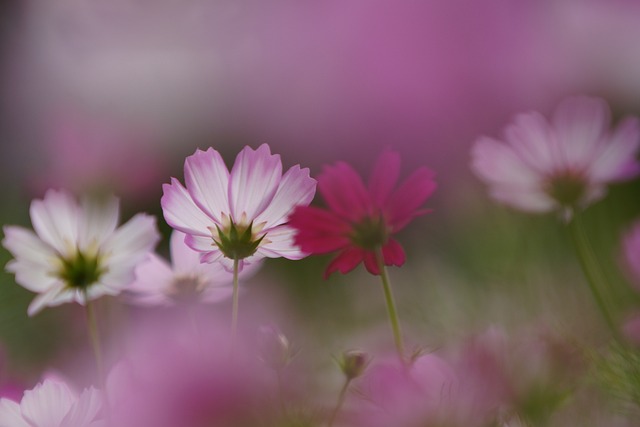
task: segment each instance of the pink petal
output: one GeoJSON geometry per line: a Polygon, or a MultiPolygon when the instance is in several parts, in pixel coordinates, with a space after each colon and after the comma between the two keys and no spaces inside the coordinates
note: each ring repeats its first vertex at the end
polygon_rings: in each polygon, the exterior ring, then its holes
{"type": "Polygon", "coordinates": [[[163,195],[161,199],[161,204],[166,222],[172,227],[185,233],[204,236],[211,235],[207,227],[214,226],[216,222],[196,205],[191,196],[177,179],[171,178],[171,184],[163,184],[163,195]]]}
{"type": "Polygon", "coordinates": [[[334,213],[323,209],[309,206],[298,206],[289,217],[289,225],[297,230],[294,238],[296,243],[304,252],[312,254],[319,254],[331,252],[345,247],[351,244],[347,236],[351,229],[349,224],[334,213]]]}
{"type": "Polygon", "coordinates": [[[62,191],[49,190],[45,195],[44,200],[34,200],[31,205],[30,212],[32,223],[36,232],[41,239],[56,249],[61,255],[65,256],[72,255],[71,252],[75,251],[78,237],[78,221],[79,209],[75,200],[69,193],[62,191]]]}
{"type": "Polygon", "coordinates": [[[600,98],[578,97],[572,97],[562,101],[555,110],[552,122],[561,148],[564,154],[563,162],[565,166],[570,167],[583,168],[588,165],[595,151],[603,141],[610,124],[610,111],[606,102],[600,98]]]}
{"type": "Polygon", "coordinates": [[[557,202],[548,196],[544,191],[536,189],[525,189],[514,186],[505,186],[501,185],[492,187],[490,191],[491,196],[496,200],[517,209],[528,212],[539,213],[550,212],[558,207],[557,202]]]}
{"type": "Polygon", "coordinates": [[[389,240],[382,250],[383,252],[383,257],[385,265],[390,266],[396,266],[401,267],[405,262],[406,258],[405,253],[401,245],[397,241],[393,239],[389,239],[389,240]]]}
{"type": "Polygon", "coordinates": [[[389,225],[392,227],[392,232],[397,232],[403,228],[415,217],[418,212],[417,210],[436,189],[436,184],[434,180],[434,173],[429,169],[422,167],[417,170],[403,182],[401,186],[394,192],[387,203],[386,212],[389,225]]]}
{"type": "Polygon", "coordinates": [[[472,160],[471,165],[472,169],[478,177],[490,185],[495,184],[506,184],[526,188],[530,188],[538,185],[543,178],[540,172],[534,170],[516,153],[512,147],[493,139],[485,137],[481,137],[474,145],[471,152],[472,160]]]}
{"type": "Polygon", "coordinates": [[[619,124],[608,139],[607,144],[603,146],[602,150],[596,154],[590,169],[590,175],[593,180],[603,182],[607,182],[621,180],[626,180],[637,176],[640,171],[640,166],[636,158],[636,154],[640,146],[640,121],[636,118],[628,117],[619,124]]]}
{"type": "Polygon", "coordinates": [[[324,278],[327,279],[333,272],[338,271],[344,275],[354,269],[359,263],[363,261],[364,253],[362,249],[355,247],[349,247],[343,251],[335,258],[331,262],[325,271],[324,278]]]}
{"type": "Polygon", "coordinates": [[[295,230],[291,227],[282,225],[268,231],[264,240],[269,242],[260,245],[258,252],[267,257],[272,258],[282,257],[293,260],[297,260],[305,257],[309,254],[302,251],[294,243],[294,236],[295,230]]]}
{"type": "MultiPolygon", "coordinates": [[[[174,230],[170,238],[170,248],[172,265],[173,265],[176,272],[189,272],[201,264],[200,261],[200,253],[185,243],[187,235],[177,230],[174,230]]],[[[206,251],[210,251],[215,245],[211,236],[205,237],[193,236],[190,241],[193,244],[199,247],[204,243],[206,245],[206,251]]]]}
{"type": "Polygon", "coordinates": [[[370,178],[368,187],[373,203],[378,207],[382,207],[386,202],[397,182],[399,178],[401,161],[398,153],[387,148],[379,157],[374,167],[370,178]]]}
{"type": "Polygon", "coordinates": [[[102,406],[102,401],[100,392],[93,388],[84,390],[65,417],[61,426],[68,426],[72,427],[77,426],[91,426],[92,422],[96,419],[102,406]]]}
{"type": "Polygon", "coordinates": [[[133,293],[132,301],[155,304],[161,304],[164,300],[164,292],[171,284],[174,279],[173,271],[165,260],[154,254],[149,254],[147,258],[136,267],[135,272],[135,280],[126,288],[133,293]]]}
{"type": "Polygon", "coordinates": [[[218,152],[211,147],[207,151],[197,150],[193,155],[186,158],[184,168],[186,186],[195,204],[218,223],[221,223],[222,213],[228,214],[230,212],[228,195],[229,181],[229,172],[223,160],[218,152]]]}
{"type": "Polygon", "coordinates": [[[340,216],[355,221],[360,219],[371,211],[372,207],[372,203],[369,195],[360,177],[351,166],[343,162],[339,162],[332,166],[325,166],[323,172],[318,178],[318,188],[330,209],[340,216]]]}
{"type": "Polygon", "coordinates": [[[513,123],[506,128],[505,133],[505,137],[517,154],[520,159],[539,174],[548,174],[557,170],[562,167],[562,163],[563,154],[561,150],[558,146],[557,138],[551,130],[547,121],[542,115],[536,112],[517,115],[513,123]]]}
{"type": "Polygon", "coordinates": [[[4,426],[17,427],[32,427],[29,423],[23,419],[20,409],[20,405],[12,400],[3,397],[0,401],[0,425],[4,426]]]}
{"type": "Polygon", "coordinates": [[[24,417],[31,425],[38,426],[60,426],[64,418],[72,407],[75,399],[74,395],[64,383],[52,380],[46,380],[31,390],[26,391],[21,402],[21,410],[24,417]]]}
{"type": "Polygon", "coordinates": [[[282,165],[279,155],[272,155],[267,144],[263,144],[255,151],[248,146],[243,149],[237,157],[231,172],[228,195],[231,212],[234,220],[239,221],[242,214],[246,214],[247,220],[251,221],[264,211],[271,202],[278,188],[282,175],[282,165]]]}
{"type": "Polygon", "coordinates": [[[257,216],[254,222],[255,224],[266,223],[265,227],[270,228],[286,223],[288,214],[297,206],[306,206],[311,202],[315,194],[317,181],[309,177],[309,169],[306,168],[302,169],[297,165],[288,170],[282,178],[275,194],[271,202],[262,213],[257,216]]]}

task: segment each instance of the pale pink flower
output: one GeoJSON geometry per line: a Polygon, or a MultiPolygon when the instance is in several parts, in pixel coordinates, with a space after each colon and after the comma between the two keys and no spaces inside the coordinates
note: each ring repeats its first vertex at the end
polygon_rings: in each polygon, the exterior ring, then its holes
{"type": "Polygon", "coordinates": [[[49,190],[43,200],[34,200],[31,205],[30,214],[35,233],[22,227],[14,226],[4,226],[5,238],[2,243],[16,257],[6,265],[7,270],[15,274],[16,282],[29,290],[39,294],[29,306],[28,315],[34,315],[46,306],[55,306],[68,302],[75,301],[83,305],[88,301],[104,295],[117,295],[134,280],[134,268],[154,247],[159,238],[155,223],[155,218],[144,214],[138,214],[121,227],[117,227],[119,219],[119,201],[114,196],[101,203],[85,199],[79,204],[73,196],[64,191],[49,190]]]}
{"type": "Polygon", "coordinates": [[[296,248],[293,242],[294,231],[287,225],[288,215],[295,206],[309,204],[315,193],[316,181],[310,177],[308,168],[301,169],[298,165],[291,168],[283,175],[280,156],[271,154],[269,146],[263,143],[257,150],[246,147],[240,152],[230,173],[219,153],[211,147],[206,151],[198,150],[186,159],[184,168],[186,187],[173,177],[171,183],[163,186],[162,206],[166,221],[174,228],[186,234],[185,243],[193,249],[201,253],[201,262],[209,263],[220,261],[230,270],[234,259],[239,260],[239,268],[265,257],[296,259],[306,257],[305,253],[296,248]]]}
{"type": "Polygon", "coordinates": [[[100,393],[93,388],[85,389],[79,396],[63,382],[50,379],[46,379],[31,390],[26,390],[20,403],[4,398],[0,399],[0,426],[7,427],[95,427],[104,425],[102,421],[98,419],[102,403],[100,393]]]}
{"type": "Polygon", "coordinates": [[[519,114],[504,131],[506,143],[485,136],[477,140],[472,150],[472,168],[477,175],[488,184],[493,198],[512,207],[529,212],[541,212],[558,211],[568,220],[577,208],[582,209],[602,198],[606,193],[608,184],[633,178],[640,172],[640,166],[635,158],[640,142],[640,127],[637,118],[626,117],[615,129],[610,130],[611,114],[608,106],[603,99],[584,97],[574,97],[563,100],[556,109],[550,122],[537,112],[519,114]]]}
{"type": "MultiPolygon", "coordinates": [[[[193,302],[197,301],[211,303],[223,300],[231,296],[233,275],[219,263],[201,263],[199,253],[188,247],[184,242],[186,235],[180,231],[174,230],[170,239],[171,264],[155,254],[149,254],[146,260],[139,264],[136,270],[136,280],[126,289],[132,293],[130,301],[135,304],[146,305],[172,305],[178,302],[193,302]]],[[[261,266],[261,262],[257,262],[246,267],[240,274],[240,278],[245,278],[254,273],[261,266]]]]}

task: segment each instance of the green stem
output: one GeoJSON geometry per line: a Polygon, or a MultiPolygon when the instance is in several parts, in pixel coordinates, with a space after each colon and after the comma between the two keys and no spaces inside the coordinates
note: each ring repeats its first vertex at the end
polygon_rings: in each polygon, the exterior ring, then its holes
{"type": "Polygon", "coordinates": [[[598,287],[607,284],[599,265],[598,260],[591,246],[579,215],[576,215],[571,222],[570,226],[573,241],[581,266],[586,278],[592,295],[603,317],[613,336],[618,342],[622,342],[618,329],[608,309],[604,299],[598,287]]]}
{"type": "Polygon", "coordinates": [[[239,267],[239,260],[236,258],[234,258],[233,269],[233,289],[232,312],[232,339],[235,343],[236,334],[237,332],[238,310],[238,299],[239,287],[238,283],[239,267]]]}
{"type": "Polygon", "coordinates": [[[388,314],[394,337],[395,346],[401,361],[404,361],[404,349],[402,336],[396,308],[392,292],[386,267],[385,267],[382,254],[380,250],[376,250],[375,253],[377,263],[384,291],[388,314]]]}
{"type": "Polygon", "coordinates": [[[338,414],[344,403],[346,395],[347,390],[351,380],[347,378],[341,389],[336,405],[332,413],[328,423],[328,427],[332,427],[338,414]]]}
{"type": "Polygon", "coordinates": [[[85,294],[85,309],[88,331],[96,363],[99,380],[102,386],[104,386],[106,378],[105,377],[104,367],[103,363],[101,343],[99,333],[94,307],[85,294]]]}

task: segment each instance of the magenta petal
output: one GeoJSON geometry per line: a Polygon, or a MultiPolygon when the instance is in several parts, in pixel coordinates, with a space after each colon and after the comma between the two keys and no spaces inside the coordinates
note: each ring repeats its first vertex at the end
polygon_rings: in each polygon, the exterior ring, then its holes
{"type": "Polygon", "coordinates": [[[406,256],[403,248],[397,241],[393,239],[389,239],[386,245],[382,248],[384,263],[388,266],[396,266],[400,267],[404,264],[406,260],[406,256]]]}
{"type": "Polygon", "coordinates": [[[434,180],[434,173],[425,167],[417,169],[409,178],[407,178],[403,183],[394,193],[389,200],[386,212],[388,216],[387,219],[394,233],[405,227],[416,214],[416,211],[434,191],[437,186],[434,180]]]}
{"type": "Polygon", "coordinates": [[[304,252],[312,254],[321,254],[330,252],[341,249],[349,245],[351,240],[347,237],[351,227],[349,224],[332,212],[314,207],[298,206],[289,217],[289,226],[295,228],[296,232],[294,238],[295,242],[304,252]]]}
{"type": "Polygon", "coordinates": [[[325,166],[323,173],[318,178],[318,188],[326,202],[332,211],[345,218],[352,220],[358,220],[370,211],[371,205],[370,197],[359,175],[347,164],[343,162],[339,162],[332,166],[325,166]]]}
{"type": "Polygon", "coordinates": [[[378,207],[382,207],[386,202],[397,182],[399,177],[401,160],[399,154],[387,148],[379,157],[375,165],[369,180],[369,190],[373,203],[378,207]]]}
{"type": "Polygon", "coordinates": [[[368,272],[374,275],[380,275],[380,270],[378,266],[375,253],[371,251],[368,251],[364,252],[364,265],[368,272]]]}
{"type": "Polygon", "coordinates": [[[363,261],[364,251],[358,248],[350,247],[341,252],[329,265],[325,271],[324,278],[327,279],[333,272],[338,271],[344,275],[354,269],[359,263],[363,261]]]}

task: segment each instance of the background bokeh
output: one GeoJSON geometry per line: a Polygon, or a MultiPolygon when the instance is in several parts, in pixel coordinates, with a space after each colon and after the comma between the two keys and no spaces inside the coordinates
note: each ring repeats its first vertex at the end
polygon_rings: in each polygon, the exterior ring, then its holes
{"type": "MultiPolygon", "coordinates": [[[[640,5],[635,1],[522,0],[328,1],[134,0],[14,1],[2,2],[0,35],[1,51],[0,88],[0,223],[30,226],[28,204],[50,187],[69,188],[77,192],[114,192],[121,197],[124,219],[141,210],[157,215],[164,238],[159,250],[166,254],[169,230],[160,213],[161,185],[174,176],[182,179],[182,162],[197,148],[216,147],[230,164],[241,147],[266,142],[282,156],[285,168],[298,163],[318,174],[323,164],[345,159],[364,173],[383,147],[392,147],[402,154],[405,175],[421,164],[436,170],[439,188],[428,204],[435,212],[417,220],[399,236],[409,253],[406,266],[391,271],[403,325],[412,343],[433,349],[496,323],[511,332],[541,322],[558,332],[596,343],[606,332],[590,300],[563,225],[552,216],[528,216],[493,204],[468,167],[470,146],[479,135],[498,136],[515,112],[535,109],[547,114],[565,94],[601,95],[611,104],[615,117],[640,113],[640,5]]],[[[285,308],[281,322],[301,327],[300,346],[336,353],[345,348],[369,345],[370,336],[387,327],[382,293],[376,280],[361,269],[352,274],[321,280],[328,256],[299,261],[271,260],[247,286],[244,305],[258,308],[263,301],[285,308]]],[[[75,306],[56,307],[28,320],[25,309],[33,295],[16,285],[11,274],[0,273],[0,340],[5,352],[4,375],[32,383],[46,368],[69,369],[87,348],[82,310],[75,306]]],[[[619,319],[640,303],[620,265],[620,236],[640,214],[639,181],[613,187],[608,198],[588,211],[586,220],[599,257],[605,263],[619,319]]],[[[101,309],[114,315],[131,309],[103,299],[101,309]]],[[[0,264],[8,262],[9,254],[1,249],[0,264]]],[[[225,303],[210,310],[229,310],[225,303]]]]}

